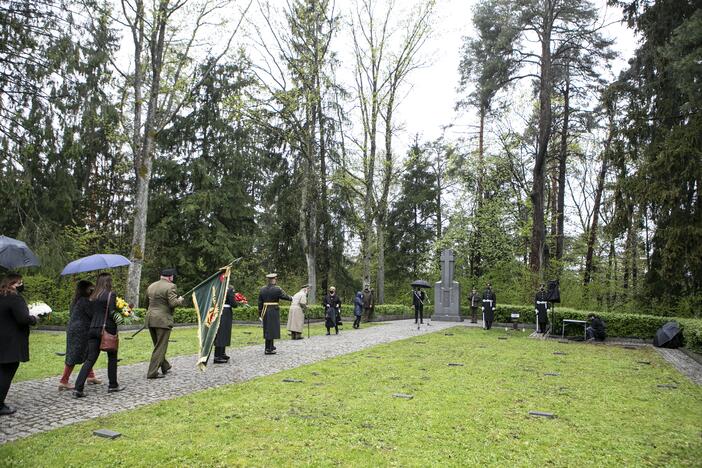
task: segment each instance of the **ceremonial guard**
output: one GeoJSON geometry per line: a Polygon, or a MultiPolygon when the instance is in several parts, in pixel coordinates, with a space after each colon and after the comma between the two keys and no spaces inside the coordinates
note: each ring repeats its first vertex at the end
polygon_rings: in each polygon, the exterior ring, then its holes
{"type": "Polygon", "coordinates": [[[235,296],[235,291],[233,287],[229,285],[226,295],[220,319],[220,322],[214,344],[214,363],[219,364],[228,362],[231,358],[226,353],[226,347],[230,346],[233,321],[233,308],[236,307],[235,296]]]}
{"type": "Polygon", "coordinates": [[[302,334],[304,326],[304,314],[307,307],[307,303],[308,285],[304,285],[292,298],[292,303],[289,310],[288,316],[287,329],[291,335],[291,339],[296,340],[304,339],[303,338],[302,334]]]}
{"type": "Polygon", "coordinates": [[[490,330],[494,319],[494,313],[496,306],[496,297],[493,291],[490,283],[488,283],[486,288],[482,296],[482,308],[484,327],[486,330],[490,330]]]}
{"type": "Polygon", "coordinates": [[[547,302],[548,295],[545,289],[545,285],[541,283],[540,288],[535,297],[536,329],[537,333],[541,333],[545,334],[547,330],[548,320],[548,300],[547,302]]]}
{"type": "Polygon", "coordinates": [[[419,323],[423,325],[423,308],[426,298],[426,294],[419,286],[415,286],[414,290],[412,292],[413,304],[415,312],[415,324],[419,323]]]}
{"type": "Polygon", "coordinates": [[[471,323],[477,323],[477,310],[478,306],[482,300],[480,295],[474,287],[471,292],[469,299],[471,311],[471,323]]]}
{"type": "Polygon", "coordinates": [[[330,330],[333,326],[337,335],[339,332],[338,328],[340,320],[341,301],[336,294],[336,290],[334,286],[329,288],[329,293],[324,297],[325,317],[325,324],[327,331],[326,335],[330,335],[330,330]]]}
{"type": "Polygon", "coordinates": [[[176,286],[173,282],[177,271],[171,267],[161,271],[160,279],[150,285],[147,289],[147,294],[149,302],[145,323],[149,330],[154,346],[147,374],[148,379],[162,378],[172,367],[166,358],[168,342],[174,323],[173,315],[175,307],[183,305],[184,297],[178,296],[176,286]],[[160,367],[162,375],[158,373],[160,367]]]}
{"type": "Polygon", "coordinates": [[[265,350],[264,354],[268,355],[275,354],[274,340],[280,338],[280,323],[279,300],[283,299],[291,302],[292,298],[284,292],[281,288],[277,286],[277,273],[271,273],[265,276],[269,283],[260,290],[258,301],[258,307],[259,317],[263,324],[263,334],[265,341],[265,350]]]}

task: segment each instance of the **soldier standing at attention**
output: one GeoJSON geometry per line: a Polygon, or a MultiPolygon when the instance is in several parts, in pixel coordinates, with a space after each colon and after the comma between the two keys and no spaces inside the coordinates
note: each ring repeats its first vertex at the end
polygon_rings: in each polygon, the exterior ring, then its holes
{"type": "Polygon", "coordinates": [[[286,294],[277,284],[277,273],[271,273],[265,276],[269,283],[260,290],[258,301],[258,307],[259,317],[263,324],[263,334],[265,342],[265,349],[264,354],[268,355],[275,354],[274,339],[280,339],[280,323],[279,302],[280,298],[291,302],[293,298],[286,294]]]}
{"type": "Polygon", "coordinates": [[[161,271],[160,279],[149,286],[147,290],[147,294],[149,301],[145,324],[148,328],[154,345],[147,374],[147,379],[163,378],[172,367],[165,357],[167,350],[168,342],[174,322],[173,314],[175,307],[183,305],[184,298],[177,295],[176,286],[173,282],[176,272],[174,268],[168,268],[161,271]],[[162,374],[157,373],[160,367],[162,374]]]}
{"type": "Polygon", "coordinates": [[[469,298],[470,302],[471,316],[471,323],[477,323],[477,311],[478,305],[482,300],[480,295],[474,287],[472,288],[471,294],[469,298]]]}
{"type": "Polygon", "coordinates": [[[544,284],[541,284],[538,292],[536,293],[535,298],[536,330],[539,333],[545,334],[547,330],[548,320],[548,296],[545,290],[544,284]]]}
{"type": "Polygon", "coordinates": [[[496,297],[493,291],[490,283],[488,283],[485,291],[482,296],[482,306],[484,326],[485,329],[490,330],[494,319],[494,315],[496,304],[496,297]]]}

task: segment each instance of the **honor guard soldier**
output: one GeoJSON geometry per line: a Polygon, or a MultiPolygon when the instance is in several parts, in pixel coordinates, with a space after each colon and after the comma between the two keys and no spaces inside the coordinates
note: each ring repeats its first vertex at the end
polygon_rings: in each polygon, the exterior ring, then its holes
{"type": "Polygon", "coordinates": [[[545,289],[545,285],[541,283],[540,287],[535,296],[535,300],[536,326],[536,331],[539,333],[545,334],[547,330],[548,320],[548,295],[545,289]]]}
{"type": "Polygon", "coordinates": [[[283,299],[289,301],[293,299],[283,291],[277,284],[277,273],[271,273],[265,276],[269,283],[260,290],[258,301],[258,306],[259,318],[262,322],[263,326],[263,334],[265,342],[265,350],[264,354],[268,355],[275,354],[274,340],[280,338],[280,323],[279,300],[283,299]]]}
{"type": "Polygon", "coordinates": [[[490,283],[488,283],[486,288],[482,296],[482,307],[484,327],[485,329],[490,330],[494,319],[494,313],[496,306],[496,297],[493,291],[490,283]]]}

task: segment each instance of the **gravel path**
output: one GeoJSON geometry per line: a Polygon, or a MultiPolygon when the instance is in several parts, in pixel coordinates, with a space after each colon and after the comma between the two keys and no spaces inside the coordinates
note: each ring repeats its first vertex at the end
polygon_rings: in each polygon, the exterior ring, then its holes
{"type": "Polygon", "coordinates": [[[655,348],[662,357],[692,381],[698,385],[702,385],[702,365],[687,355],[682,351],[678,349],[655,348]]]}
{"type": "Polygon", "coordinates": [[[105,383],[97,386],[85,385],[87,397],[79,400],[72,398],[72,392],[57,392],[58,376],[49,378],[19,382],[12,385],[6,402],[18,410],[14,415],[0,417],[0,444],[37,433],[153,403],[178,397],[209,388],[244,381],[364,349],[378,344],[390,342],[441,330],[457,325],[451,322],[435,322],[417,329],[412,320],[399,320],[350,332],[342,332],[337,336],[317,336],[297,341],[277,341],[277,355],[263,356],[263,339],[260,345],[227,350],[232,359],[228,365],[210,365],[204,373],[196,370],[196,355],[168,358],[174,368],[165,379],[149,380],[145,378],[148,363],[119,366],[118,371],[119,383],[127,387],[125,391],[112,394],[107,393],[106,369],[100,369],[95,372],[105,383]]]}

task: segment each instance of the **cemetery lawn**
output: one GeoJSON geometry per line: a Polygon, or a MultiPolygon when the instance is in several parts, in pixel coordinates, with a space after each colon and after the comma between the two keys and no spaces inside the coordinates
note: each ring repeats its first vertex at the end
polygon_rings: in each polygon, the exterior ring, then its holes
{"type": "Polygon", "coordinates": [[[451,330],[399,341],[243,383],[213,389],[45,433],[0,446],[1,463],[20,466],[288,466],[292,465],[345,466],[698,466],[702,457],[702,387],[696,386],[662,360],[651,347],[634,350],[611,346],[526,339],[526,333],[457,328],[451,330]],[[106,427],[124,434],[114,441],[91,436],[93,430],[106,427]],[[556,414],[555,420],[527,415],[530,409],[556,414]],[[398,393],[413,395],[412,399],[392,397],[398,393]],[[297,383],[282,382],[286,378],[303,380],[297,383]],[[659,384],[673,384],[677,388],[660,388],[659,384]]]}
{"type": "MultiPolygon", "coordinates": [[[[30,334],[30,362],[21,363],[13,382],[56,376],[60,376],[63,371],[65,356],[58,356],[57,352],[64,353],[66,348],[66,335],[64,331],[49,331],[33,330],[30,334]]],[[[119,365],[125,365],[149,361],[153,348],[148,329],[142,331],[132,340],[124,339],[133,335],[137,330],[120,331],[119,365]]],[[[177,327],[172,330],[167,356],[189,355],[196,354],[198,349],[197,327],[177,327]]],[[[232,331],[232,348],[254,345],[259,345],[263,348],[262,330],[260,326],[234,324],[232,331]]],[[[323,323],[310,324],[310,336],[326,334],[326,330],[323,323]]],[[[94,368],[103,369],[107,367],[106,352],[101,354],[94,368]]],[[[352,322],[347,321],[341,331],[352,332],[356,331],[351,326],[352,322]]],[[[283,322],[281,330],[281,339],[290,339],[283,322]]],[[[70,382],[73,382],[81,365],[76,365],[70,382]]],[[[362,327],[375,326],[379,324],[362,324],[362,327]]],[[[307,338],[307,326],[303,335],[307,338]]]]}

